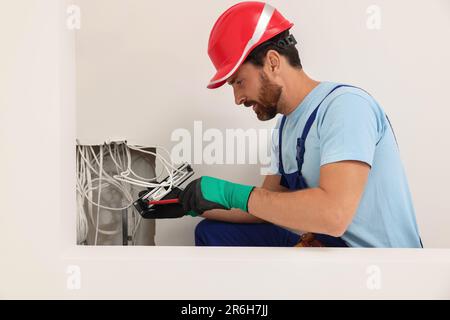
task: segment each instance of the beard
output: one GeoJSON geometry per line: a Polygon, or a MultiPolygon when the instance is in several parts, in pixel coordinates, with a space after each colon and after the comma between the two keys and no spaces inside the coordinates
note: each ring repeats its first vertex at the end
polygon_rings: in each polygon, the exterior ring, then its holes
{"type": "Polygon", "coordinates": [[[259,102],[254,105],[253,109],[256,113],[257,117],[260,121],[266,121],[274,118],[278,113],[278,105],[281,95],[282,91],[282,87],[276,84],[271,82],[267,77],[263,71],[260,73],[261,87],[258,97],[259,102]]]}

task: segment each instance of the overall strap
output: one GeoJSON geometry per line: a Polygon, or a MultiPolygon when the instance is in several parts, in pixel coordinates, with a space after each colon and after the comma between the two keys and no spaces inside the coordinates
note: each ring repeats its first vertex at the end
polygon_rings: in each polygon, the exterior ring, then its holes
{"type": "Polygon", "coordinates": [[[280,174],[284,175],[285,173],[283,165],[282,156],[282,133],[286,119],[286,116],[283,116],[281,120],[280,126],[279,129],[279,168],[280,174]]]}

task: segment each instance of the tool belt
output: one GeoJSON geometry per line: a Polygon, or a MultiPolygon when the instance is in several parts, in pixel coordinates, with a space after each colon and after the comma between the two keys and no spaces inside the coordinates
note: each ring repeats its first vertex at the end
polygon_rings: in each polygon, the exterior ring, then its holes
{"type": "Polygon", "coordinates": [[[302,235],[301,236],[300,241],[294,246],[297,247],[325,247],[325,245],[320,242],[320,241],[316,239],[314,234],[312,233],[306,233],[302,235]]]}

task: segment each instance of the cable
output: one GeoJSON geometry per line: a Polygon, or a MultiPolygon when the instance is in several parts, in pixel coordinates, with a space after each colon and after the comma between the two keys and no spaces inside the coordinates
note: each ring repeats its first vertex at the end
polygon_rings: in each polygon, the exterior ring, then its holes
{"type": "MultiPolygon", "coordinates": [[[[78,179],[78,190],[82,197],[86,199],[88,203],[88,212],[92,225],[98,224],[94,221],[93,214],[93,206],[109,210],[117,210],[117,208],[111,208],[95,203],[92,199],[92,191],[93,191],[99,188],[94,186],[94,184],[98,179],[91,179],[91,170],[94,174],[98,174],[101,170],[96,170],[93,166],[94,160],[90,160],[90,154],[82,146],[78,146],[78,153],[83,160],[81,167],[81,174],[83,171],[84,165],[87,165],[88,169],[85,175],[82,175],[82,180],[78,179]],[[88,178],[86,184],[82,184],[84,177],[88,178]]],[[[112,235],[116,234],[121,231],[119,228],[115,230],[111,231],[103,230],[98,227],[98,232],[107,235],[112,235]]],[[[79,205],[80,211],[80,216],[85,216],[84,209],[84,205],[79,205]]],[[[85,241],[86,237],[82,236],[79,243],[85,241]]],[[[110,183],[117,184],[111,177],[110,183]]],[[[104,184],[103,187],[108,187],[110,184],[104,184]]],[[[83,221],[80,221],[80,224],[83,224],[83,221]]],[[[101,172],[105,173],[103,170],[101,172]]],[[[95,156],[95,153],[92,154],[95,156]]],[[[131,195],[129,198],[131,199],[131,195]]],[[[80,227],[80,229],[84,227],[80,227]]]]}
{"type": "MultiPolygon", "coordinates": [[[[164,187],[168,190],[172,189],[174,182],[174,174],[182,171],[175,167],[171,160],[168,150],[159,146],[144,147],[140,146],[132,146],[125,143],[118,143],[106,144],[99,146],[99,151],[97,154],[93,147],[80,145],[77,140],[77,182],[76,188],[77,192],[77,243],[82,243],[86,241],[89,227],[88,222],[88,217],[95,229],[95,239],[94,244],[97,245],[98,241],[98,234],[110,235],[114,235],[121,231],[119,226],[116,230],[102,230],[99,225],[100,216],[100,209],[112,211],[120,211],[127,210],[132,207],[133,201],[130,188],[132,185],[149,188],[160,187],[164,187]],[[132,167],[132,158],[131,151],[150,155],[154,157],[155,163],[159,162],[162,167],[161,172],[152,178],[142,177],[135,172],[132,167]],[[100,203],[102,192],[108,188],[115,188],[122,196],[123,205],[120,207],[110,207],[100,203]],[[111,158],[115,173],[108,173],[104,168],[104,161],[107,157],[111,158]],[[157,182],[165,172],[168,177],[161,183],[157,182]],[[93,192],[97,192],[97,201],[92,200],[93,192]],[[158,151],[162,151],[168,156],[167,159],[158,151]],[[94,206],[97,210],[96,215],[96,219],[94,219],[94,206]],[[152,147],[155,152],[147,150],[152,147]],[[87,206],[87,213],[85,209],[85,202],[87,206]]],[[[132,215],[133,223],[130,227],[132,231],[132,241],[135,245],[135,238],[142,219],[141,215],[137,214],[135,210],[132,210],[132,215]]]]}
{"type": "MultiPolygon", "coordinates": [[[[97,245],[98,236],[99,226],[99,220],[100,206],[101,194],[101,190],[102,184],[101,184],[103,169],[103,146],[100,146],[100,156],[99,169],[100,175],[99,173],[99,178],[98,199],[97,213],[96,224],[95,243],[93,244],[97,245]]],[[[91,146],[91,151],[93,151],[92,148],[91,146]]]]}

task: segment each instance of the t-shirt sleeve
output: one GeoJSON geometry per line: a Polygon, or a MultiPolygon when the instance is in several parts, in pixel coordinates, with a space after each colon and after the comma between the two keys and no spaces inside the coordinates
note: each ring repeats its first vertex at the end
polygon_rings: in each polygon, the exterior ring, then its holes
{"type": "Polygon", "coordinates": [[[341,161],[348,160],[362,161],[372,166],[376,146],[382,135],[384,114],[375,101],[353,93],[344,93],[335,98],[318,114],[318,134],[320,141],[320,165],[341,161]]]}

